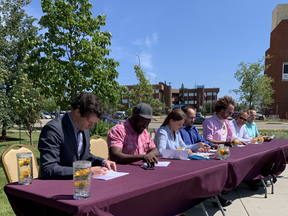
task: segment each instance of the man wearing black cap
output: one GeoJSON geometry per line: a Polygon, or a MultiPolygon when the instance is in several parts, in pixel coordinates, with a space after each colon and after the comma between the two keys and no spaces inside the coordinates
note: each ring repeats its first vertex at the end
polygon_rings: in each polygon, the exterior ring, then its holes
{"type": "Polygon", "coordinates": [[[141,160],[142,160],[153,166],[157,161],[157,157],[160,155],[153,141],[149,135],[146,129],[153,118],[152,115],[152,108],[148,104],[144,103],[140,103],[134,107],[132,117],[127,119],[125,122],[118,124],[109,130],[107,137],[107,143],[108,143],[110,159],[117,163],[126,164],[141,160]]]}

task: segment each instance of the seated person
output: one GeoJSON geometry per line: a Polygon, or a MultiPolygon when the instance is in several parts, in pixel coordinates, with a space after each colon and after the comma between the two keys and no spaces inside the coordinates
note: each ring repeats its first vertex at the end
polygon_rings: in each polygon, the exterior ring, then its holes
{"type": "Polygon", "coordinates": [[[249,115],[247,110],[241,110],[235,119],[234,119],[229,122],[232,133],[232,137],[238,139],[240,145],[247,145],[250,143],[256,143],[257,140],[258,139],[249,137],[248,133],[247,133],[245,125],[248,117],[249,115]]]}
{"type": "Polygon", "coordinates": [[[216,148],[218,147],[214,144],[205,140],[200,134],[196,127],[193,125],[196,117],[196,113],[193,107],[186,106],[181,108],[182,110],[186,115],[186,119],[185,119],[183,128],[180,131],[181,136],[183,140],[186,145],[193,145],[194,147],[190,149],[193,150],[198,150],[202,151],[209,152],[210,147],[212,148],[216,148]]]}
{"type": "MultiPolygon", "coordinates": [[[[195,148],[195,145],[192,145],[186,146],[182,139],[179,131],[182,127],[186,117],[185,113],[179,108],[173,110],[169,113],[161,126],[157,131],[155,136],[154,141],[159,151],[159,154],[162,155],[162,150],[167,149],[175,150],[179,149],[183,149],[188,150],[188,154],[192,154],[191,148],[195,148]]],[[[197,144],[196,146],[196,150],[198,148],[197,144]]]]}
{"type": "MultiPolygon", "coordinates": [[[[249,110],[250,114],[247,121],[245,125],[246,127],[247,132],[250,138],[251,137],[256,137],[260,136],[260,135],[257,128],[256,123],[254,122],[256,119],[257,114],[255,110],[249,110]]],[[[263,136],[264,140],[265,141],[270,141],[271,139],[271,137],[269,136],[263,136]]]]}
{"type": "Polygon", "coordinates": [[[232,131],[231,132],[229,121],[227,120],[229,116],[231,116],[234,110],[234,107],[236,107],[236,103],[235,100],[228,96],[224,96],[224,97],[218,99],[215,104],[215,108],[214,109],[216,113],[211,117],[205,120],[202,125],[203,125],[203,137],[208,141],[214,144],[218,145],[219,144],[231,145],[232,131]]]}
{"type": "Polygon", "coordinates": [[[95,156],[90,153],[90,135],[89,128],[93,128],[94,124],[103,116],[103,109],[102,104],[98,97],[91,93],[83,92],[72,102],[71,107],[72,111],[68,112],[64,115],[56,118],[48,122],[43,128],[39,137],[38,148],[40,152],[40,157],[39,178],[48,179],[73,179],[73,162],[79,160],[87,160],[92,162],[91,172],[93,177],[106,174],[106,168],[116,170],[116,163],[96,156],[95,156]]]}
{"type": "Polygon", "coordinates": [[[140,103],[133,108],[133,112],[132,117],[127,119],[127,120],[116,125],[110,129],[107,135],[107,142],[109,150],[109,155],[111,160],[115,161],[116,163],[127,164],[137,161],[142,160],[153,166],[158,160],[159,153],[153,141],[148,133],[146,129],[153,118],[152,115],[152,110],[149,105],[144,103],[140,103]]]}
{"type": "MultiPolygon", "coordinates": [[[[228,121],[228,117],[231,116],[237,104],[233,98],[229,96],[225,96],[223,97],[218,99],[215,104],[214,109],[216,113],[211,117],[205,120],[202,125],[203,125],[203,137],[208,141],[214,144],[217,146],[220,144],[231,145],[232,132],[230,128],[230,125],[228,121]]],[[[233,201],[224,199],[220,196],[218,196],[218,198],[222,206],[224,207],[228,206],[232,204],[232,202],[233,201]]],[[[214,206],[215,207],[219,207],[218,206],[216,202],[212,202],[214,206]]]]}

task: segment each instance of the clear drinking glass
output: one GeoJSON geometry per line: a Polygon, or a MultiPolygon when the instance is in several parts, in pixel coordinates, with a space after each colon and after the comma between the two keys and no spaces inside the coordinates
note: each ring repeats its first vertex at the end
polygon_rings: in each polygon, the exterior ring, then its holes
{"type": "Polygon", "coordinates": [[[73,162],[73,175],[74,199],[80,199],[78,200],[88,199],[91,195],[91,162],[89,161],[77,161],[73,162]]]}
{"type": "Polygon", "coordinates": [[[33,183],[33,173],[32,158],[32,154],[31,152],[27,152],[25,153],[18,153],[16,154],[17,160],[18,179],[18,184],[24,185],[28,185],[33,183]]]}
{"type": "Polygon", "coordinates": [[[238,138],[232,138],[231,141],[231,146],[234,147],[238,147],[239,143],[238,138]]]}
{"type": "Polygon", "coordinates": [[[256,144],[261,144],[265,141],[264,140],[263,136],[259,136],[258,135],[256,144]]]}
{"type": "Polygon", "coordinates": [[[225,147],[220,148],[219,154],[220,160],[226,160],[230,155],[230,151],[228,146],[223,146],[225,147]]]}

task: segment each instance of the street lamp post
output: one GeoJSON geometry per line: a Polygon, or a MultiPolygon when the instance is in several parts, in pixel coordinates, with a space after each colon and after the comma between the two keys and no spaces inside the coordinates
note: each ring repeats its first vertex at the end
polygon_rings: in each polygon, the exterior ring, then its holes
{"type": "Polygon", "coordinates": [[[141,67],[140,60],[140,58],[137,52],[136,54],[138,57],[139,63],[139,67],[141,67]]]}

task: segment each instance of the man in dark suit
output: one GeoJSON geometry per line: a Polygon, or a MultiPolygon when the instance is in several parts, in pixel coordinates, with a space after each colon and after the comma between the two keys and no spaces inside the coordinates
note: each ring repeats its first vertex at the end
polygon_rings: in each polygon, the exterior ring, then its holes
{"type": "Polygon", "coordinates": [[[101,102],[98,97],[91,93],[81,92],[71,105],[72,111],[66,113],[64,116],[58,117],[52,120],[45,125],[42,130],[39,139],[38,148],[40,152],[40,159],[39,178],[48,179],[73,179],[73,162],[79,160],[87,160],[92,162],[91,173],[92,171],[92,176],[106,175],[107,168],[116,171],[116,166],[115,162],[98,157],[95,156],[90,153],[90,137],[89,128],[93,128],[94,124],[103,116],[103,107],[101,102]]]}

